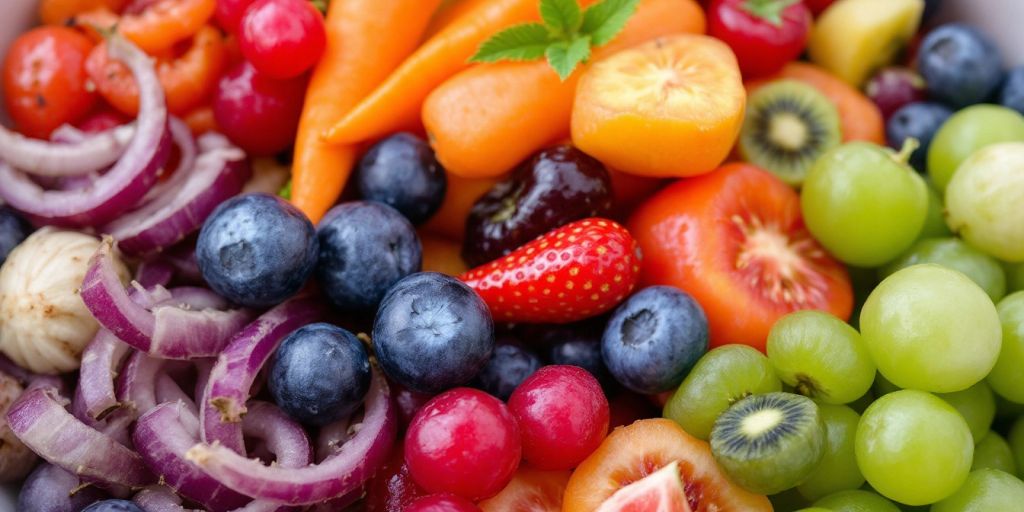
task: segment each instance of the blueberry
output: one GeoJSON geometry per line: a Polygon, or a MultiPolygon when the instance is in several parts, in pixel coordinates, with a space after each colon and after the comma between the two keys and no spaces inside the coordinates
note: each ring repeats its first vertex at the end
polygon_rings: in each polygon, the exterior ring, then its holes
{"type": "Polygon", "coordinates": [[[476,376],[488,361],[494,348],[494,333],[493,322],[486,304],[471,288],[455,278],[435,272],[421,272],[406,277],[392,287],[381,302],[373,327],[373,343],[380,366],[389,377],[411,390],[426,393],[435,393],[464,384],[476,376]]]}
{"type": "Polygon", "coordinates": [[[82,510],[82,512],[145,512],[140,506],[131,501],[116,499],[110,499],[96,502],[82,510]]]}
{"type": "Polygon", "coordinates": [[[327,323],[314,323],[303,327],[288,335],[277,350],[269,375],[268,386],[275,403],[289,415],[304,424],[321,426],[350,415],[359,408],[369,388],[371,378],[369,358],[364,346],[351,332],[327,323]]]}
{"type": "Polygon", "coordinates": [[[230,199],[219,205],[205,222],[199,234],[196,249],[197,263],[204,278],[212,289],[231,301],[244,306],[257,308],[268,307],[281,302],[297,292],[310,276],[316,263],[318,245],[315,230],[309,219],[299,210],[279,197],[266,194],[247,194],[230,199]]]}
{"type": "Polygon", "coordinates": [[[955,108],[960,108],[986,101],[1002,81],[1003,73],[1000,51],[991,40],[975,28],[960,23],[952,23],[937,28],[924,38],[918,54],[918,70],[925,79],[931,96],[955,108]]]}
{"type": "Polygon", "coordinates": [[[700,305],[688,294],[670,286],[654,286],[643,289],[628,299],[613,312],[602,337],[602,357],[611,374],[626,388],[641,394],[654,394],[672,389],[679,385],[690,369],[707,350],[709,333],[707,319],[700,305]]]}
{"type": "Polygon", "coordinates": [[[396,210],[382,203],[371,201],[355,201],[338,205],[329,211],[318,226],[319,254],[317,269],[318,279],[329,299],[339,308],[349,311],[373,311],[391,286],[404,277],[420,270],[422,258],[421,244],[411,223],[396,210]]]}
{"type": "Polygon", "coordinates": [[[0,265],[6,260],[7,255],[31,233],[31,228],[25,220],[13,210],[7,207],[0,206],[0,265]]]}
{"type": "Polygon", "coordinates": [[[466,231],[462,254],[465,261],[472,267],[498,258],[551,230],[573,221],[606,214],[610,211],[612,202],[610,174],[600,162],[572,146],[563,145],[544,149],[516,168],[510,176],[497,184],[474,204],[466,222],[466,231]]]}
{"type": "Polygon", "coordinates": [[[610,377],[601,355],[601,338],[573,337],[550,346],[548,353],[548,360],[555,365],[571,365],[581,367],[589,372],[604,386],[609,385],[610,377]]]}
{"type": "Polygon", "coordinates": [[[999,103],[1007,107],[1024,114],[1024,66],[1020,66],[1012,69],[1008,72],[1001,89],[999,97],[999,103]]]}
{"type": "Polygon", "coordinates": [[[901,148],[906,138],[916,138],[920,145],[910,156],[909,162],[917,171],[922,173],[926,171],[926,156],[931,142],[935,134],[941,126],[953,113],[951,109],[939,103],[927,102],[919,102],[906,105],[895,111],[886,123],[886,132],[888,145],[897,150],[901,148]]]}
{"type": "Polygon", "coordinates": [[[431,148],[425,141],[409,133],[398,133],[380,141],[368,150],[359,163],[355,181],[361,195],[364,199],[382,202],[396,209],[414,224],[422,223],[440,208],[445,195],[447,182],[444,170],[437,161],[431,148]]]}
{"type": "Polygon", "coordinates": [[[542,366],[542,361],[536,353],[512,341],[504,340],[496,346],[490,359],[478,375],[476,379],[479,388],[506,402],[514,390],[527,378],[542,366]]]}

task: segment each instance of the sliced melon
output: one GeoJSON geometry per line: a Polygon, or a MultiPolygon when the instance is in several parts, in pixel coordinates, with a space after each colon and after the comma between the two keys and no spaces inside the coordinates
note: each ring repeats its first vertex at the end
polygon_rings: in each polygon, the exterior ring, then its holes
{"type": "Polygon", "coordinates": [[[687,500],[680,473],[678,460],[669,464],[649,475],[618,490],[602,503],[596,512],[692,512],[687,500]]]}

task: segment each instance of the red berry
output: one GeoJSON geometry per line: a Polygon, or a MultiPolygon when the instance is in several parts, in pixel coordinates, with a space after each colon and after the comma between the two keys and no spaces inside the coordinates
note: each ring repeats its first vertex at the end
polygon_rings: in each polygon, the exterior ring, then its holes
{"type": "Polygon", "coordinates": [[[252,0],[217,0],[214,16],[218,24],[225,30],[230,33],[236,32],[247,7],[254,1],[252,0]]]}
{"type": "Polygon", "coordinates": [[[782,0],[714,0],[708,10],[708,33],[728,44],[735,54],[744,77],[749,78],[768,75],[778,71],[787,63],[797,58],[806,45],[812,22],[811,13],[803,2],[782,0]]]}
{"type": "Polygon", "coordinates": [[[481,296],[488,306],[495,321],[537,323],[565,323],[577,321],[608,311],[620,303],[635,287],[640,269],[640,255],[634,239],[626,229],[613,221],[599,218],[590,218],[571,223],[549,232],[501,258],[471,270],[459,277],[481,296]]]}
{"type": "Polygon", "coordinates": [[[393,450],[387,462],[378,469],[367,485],[367,495],[364,503],[366,512],[403,512],[407,506],[418,498],[428,494],[413,481],[404,459],[404,451],[402,445],[398,444],[393,450]]]}
{"type": "Polygon", "coordinates": [[[119,112],[109,108],[102,108],[90,114],[75,125],[85,133],[96,133],[112,129],[131,121],[119,112]]]}
{"type": "Polygon", "coordinates": [[[877,73],[865,84],[865,93],[877,106],[886,120],[894,113],[902,107],[908,104],[925,100],[927,96],[925,80],[917,73],[910,69],[896,66],[884,68],[877,73]]]}
{"type": "Polygon", "coordinates": [[[256,0],[246,10],[240,22],[239,40],[242,53],[262,74],[280,79],[298,76],[313,66],[322,55],[326,44],[326,34],[322,17],[312,4],[305,0],[256,0]]]}
{"type": "Polygon", "coordinates": [[[420,498],[405,508],[404,512],[480,512],[480,508],[471,502],[463,498],[450,494],[434,494],[420,498]]]}
{"type": "Polygon", "coordinates": [[[294,140],[301,112],[306,81],[305,77],[280,80],[270,78],[260,73],[249,63],[241,62],[229,71],[221,78],[213,100],[213,114],[219,129],[237,145],[254,155],[272,155],[288,147],[294,140]]]}
{"type": "Polygon", "coordinates": [[[607,434],[609,422],[609,404],[598,381],[587,371],[575,366],[563,365],[553,365],[542,368],[526,379],[513,393],[509,400],[508,406],[517,421],[521,434],[524,460],[537,469],[553,470],[574,468],[596,449],[607,434]]]}
{"type": "Polygon", "coordinates": [[[513,416],[501,401],[481,391],[468,388],[456,388],[435,397],[421,408],[410,424],[405,440],[405,459],[414,481],[431,493],[452,493],[468,499],[477,500],[496,495],[511,479],[521,459],[520,435],[513,416]]]}

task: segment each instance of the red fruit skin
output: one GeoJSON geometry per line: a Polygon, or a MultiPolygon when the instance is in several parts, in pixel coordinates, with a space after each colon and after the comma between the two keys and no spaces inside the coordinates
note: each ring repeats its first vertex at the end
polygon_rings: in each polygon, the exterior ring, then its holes
{"type": "Polygon", "coordinates": [[[273,78],[283,79],[297,76],[309,69],[320,59],[326,45],[326,33],[322,16],[311,3],[305,0],[256,0],[246,10],[239,24],[238,34],[242,53],[260,72],[273,78]]]}
{"type": "Polygon", "coordinates": [[[608,401],[598,381],[587,371],[575,366],[563,365],[550,365],[542,368],[526,379],[511,395],[508,405],[519,426],[522,441],[523,457],[532,467],[545,470],[560,470],[574,468],[596,449],[607,434],[610,414],[608,401]]]}
{"type": "Polygon", "coordinates": [[[434,494],[417,499],[405,508],[405,512],[480,512],[480,508],[473,503],[463,498],[450,494],[434,494]]]}
{"type": "Polygon", "coordinates": [[[259,73],[249,62],[241,62],[227,72],[221,79],[215,92],[212,109],[218,127],[232,142],[253,155],[272,155],[281,151],[293,143],[301,114],[306,83],[305,77],[278,80],[259,73]]]}
{"type": "Polygon", "coordinates": [[[395,447],[388,461],[380,468],[376,472],[367,484],[367,493],[365,502],[366,512],[403,512],[407,506],[418,498],[428,494],[414,482],[404,459],[403,445],[399,443],[395,447]]]}
{"type": "Polygon", "coordinates": [[[456,388],[437,396],[422,407],[411,422],[405,438],[405,459],[414,481],[426,490],[433,493],[451,493],[475,501],[495,495],[507,485],[518,467],[522,453],[519,430],[510,411],[500,400],[479,390],[467,388],[456,388]]]}
{"type": "Polygon", "coordinates": [[[800,0],[785,7],[779,14],[779,23],[760,17],[747,9],[752,0],[714,0],[708,10],[708,28],[709,34],[724,41],[735,53],[744,78],[748,79],[771,74],[781,70],[785,64],[796,59],[805,48],[812,23],[812,16],[810,11],[800,0]]]}
{"type": "Polygon", "coordinates": [[[888,120],[891,115],[902,107],[913,102],[923,101],[927,98],[926,83],[920,75],[911,69],[893,66],[885,68],[876,73],[865,85],[865,93],[878,107],[882,114],[884,119],[888,120]]]}
{"type": "Polygon", "coordinates": [[[834,0],[803,0],[803,2],[810,10],[814,16],[818,16],[833,3],[836,1],[834,0]]]}
{"type": "Polygon", "coordinates": [[[481,296],[489,307],[495,322],[566,323],[582,320],[608,311],[623,301],[635,288],[640,271],[641,255],[631,234],[619,224],[608,219],[590,218],[565,225],[542,236],[499,259],[472,269],[459,277],[481,296]]]}
{"type": "Polygon", "coordinates": [[[74,125],[84,132],[89,133],[97,133],[111,129],[131,121],[121,113],[108,107],[104,107],[96,110],[74,125]]]}
{"type": "Polygon", "coordinates": [[[218,24],[226,31],[230,33],[236,33],[242,18],[249,5],[253,3],[253,0],[217,0],[214,16],[218,24]]]}

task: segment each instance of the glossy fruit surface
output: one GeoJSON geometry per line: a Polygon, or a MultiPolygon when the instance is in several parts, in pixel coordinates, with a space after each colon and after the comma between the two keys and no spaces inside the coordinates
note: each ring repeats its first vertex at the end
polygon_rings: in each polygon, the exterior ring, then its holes
{"type": "Polygon", "coordinates": [[[990,431],[996,412],[995,400],[991,388],[984,380],[964,390],[951,393],[935,394],[954,407],[966,421],[971,431],[974,442],[978,443],[990,431]]]}
{"type": "Polygon", "coordinates": [[[700,35],[676,35],[656,39],[616,53],[595,63],[580,77],[572,113],[572,139],[576,146],[611,167],[621,171],[645,176],[682,177],[706,173],[716,168],[727,156],[738,134],[742,120],[745,97],[735,57],[727,45],[711,37],[700,35]]]}
{"type": "Polygon", "coordinates": [[[473,269],[460,276],[484,300],[496,321],[538,323],[566,323],[586,319],[614,308],[634,289],[640,272],[641,254],[630,232],[613,221],[597,217],[574,222],[547,233],[504,257],[473,269]]]}
{"type": "Polygon", "coordinates": [[[840,491],[857,489],[863,485],[865,480],[857,464],[855,454],[855,437],[860,415],[849,407],[841,405],[818,404],[819,412],[824,426],[825,436],[824,455],[814,471],[797,488],[798,492],[807,499],[812,501],[840,491]]]}
{"type": "Polygon", "coordinates": [[[1024,292],[1016,292],[1006,297],[998,303],[997,309],[1002,327],[1002,342],[997,362],[988,375],[987,379],[994,392],[1005,398],[1014,402],[1024,403],[1024,376],[1020,370],[1024,362],[1024,292]]]}
{"type": "Polygon", "coordinates": [[[908,138],[915,138],[920,145],[910,155],[909,162],[917,171],[923,173],[927,171],[926,160],[930,145],[935,135],[948,118],[953,115],[953,111],[944,105],[932,102],[919,102],[908,104],[893,112],[886,124],[887,143],[889,147],[896,150],[900,149],[908,138]]]}
{"type": "Polygon", "coordinates": [[[856,456],[858,465],[871,486],[885,496],[907,505],[922,505],[936,502],[954,493],[967,478],[973,456],[973,443],[968,425],[954,408],[933,395],[922,391],[900,390],[886,395],[878,399],[865,411],[857,428],[856,441],[856,456]]]}
{"type": "Polygon", "coordinates": [[[768,172],[749,165],[729,164],[711,174],[675,183],[656,194],[634,212],[628,224],[644,256],[642,283],[646,285],[664,284],[678,287],[692,295],[703,308],[709,323],[712,347],[730,343],[743,343],[763,349],[769,330],[777,319],[790,312],[802,309],[817,309],[827,311],[843,319],[848,318],[852,307],[852,290],[845,269],[823,251],[806,230],[799,210],[799,195],[768,172]]]}
{"type": "Polygon", "coordinates": [[[948,184],[961,163],[978,150],[988,145],[1001,142],[1024,141],[1024,116],[1008,108],[992,105],[976,105],[959,111],[949,118],[939,129],[932,140],[927,157],[928,172],[935,187],[941,192],[946,190],[948,184]]]}
{"type": "Polygon", "coordinates": [[[715,0],[709,7],[708,33],[728,44],[735,54],[741,71],[746,78],[766,75],[777,72],[782,66],[798,57],[805,47],[810,30],[812,18],[810,10],[801,2],[733,0],[715,0]]]}
{"type": "Polygon", "coordinates": [[[545,470],[572,469],[594,451],[604,438],[608,430],[609,410],[608,402],[597,380],[586,371],[578,367],[553,365],[542,368],[526,379],[512,395],[508,401],[508,406],[518,424],[522,438],[523,458],[533,467],[545,470]]]}
{"type": "Polygon", "coordinates": [[[601,354],[601,339],[604,327],[604,321],[588,322],[558,326],[551,326],[548,330],[548,336],[543,339],[545,344],[550,344],[546,355],[551,364],[578,366],[588,371],[604,386],[610,385],[612,380],[601,354]]]}
{"type": "Polygon", "coordinates": [[[920,102],[926,99],[925,84],[924,79],[916,72],[907,68],[894,66],[881,69],[871,77],[865,85],[865,92],[879,108],[884,118],[889,119],[892,114],[904,106],[916,102],[920,102]]]}
{"type": "Polygon", "coordinates": [[[880,269],[880,277],[885,277],[900,269],[922,263],[935,263],[960,272],[967,276],[985,291],[994,302],[1002,299],[1006,289],[1006,279],[1004,270],[997,260],[957,238],[947,237],[943,238],[930,238],[919,240],[901,256],[880,269]]]}
{"type": "Polygon", "coordinates": [[[961,164],[950,181],[946,191],[947,222],[953,232],[958,234],[967,242],[993,256],[1009,262],[1024,262],[1024,230],[1019,229],[1024,221],[1024,211],[1019,206],[1024,194],[1024,142],[1006,142],[987,146],[974,153],[961,164]]]}
{"type": "Polygon", "coordinates": [[[240,48],[244,56],[256,69],[270,77],[282,79],[300,75],[318,61],[326,45],[326,35],[322,16],[310,3],[300,0],[256,0],[247,8],[240,22],[238,35],[240,48]]]}
{"type": "Polygon", "coordinates": [[[51,131],[62,124],[73,122],[88,112],[97,97],[87,84],[88,78],[85,68],[85,61],[93,46],[91,40],[70,27],[48,26],[34,29],[19,36],[7,51],[3,66],[3,91],[4,105],[19,131],[28,136],[42,138],[48,137],[51,131]]]}
{"type": "Polygon", "coordinates": [[[570,479],[565,491],[564,512],[594,511],[601,503],[620,489],[651,474],[672,462],[679,461],[680,473],[689,506],[695,512],[726,511],[764,512],[772,510],[770,502],[764,497],[746,491],[729,481],[717,466],[706,443],[689,435],[673,422],[665,419],[645,419],[615,430],[602,442],[601,446],[577,468],[570,479]]]}
{"type": "Polygon", "coordinates": [[[882,375],[900,387],[939,392],[951,392],[966,389],[986,376],[994,365],[1000,349],[1002,333],[995,307],[984,291],[961,273],[933,264],[920,264],[898,271],[881,282],[868,298],[862,310],[860,322],[862,337],[882,375]],[[957,297],[956,301],[949,301],[945,297],[957,297]]]}
{"type": "Polygon", "coordinates": [[[480,510],[474,503],[458,496],[446,493],[444,494],[433,494],[419,498],[408,505],[403,512],[479,512],[480,510]]]}
{"type": "Polygon", "coordinates": [[[1024,500],[1024,482],[1014,476],[995,469],[981,469],[971,472],[963,486],[951,496],[933,505],[931,512],[978,512],[990,510],[1012,510],[1019,507],[1024,500]]]}
{"type": "Polygon", "coordinates": [[[834,512],[900,512],[900,508],[892,502],[876,493],[868,490],[849,490],[835,493],[818,500],[815,505],[834,512]]]}
{"type": "Polygon", "coordinates": [[[1017,475],[1017,465],[1013,455],[1013,451],[1006,439],[994,431],[990,431],[976,443],[974,453],[971,470],[973,471],[984,468],[998,469],[1012,475],[1017,475]]]}
{"type": "Polygon", "coordinates": [[[382,202],[396,209],[414,224],[421,224],[439,209],[445,196],[447,182],[444,170],[437,161],[431,148],[424,140],[410,133],[402,132],[383,139],[372,146],[360,159],[355,179],[360,194],[364,199],[382,202]]]}
{"type": "Polygon", "coordinates": [[[542,471],[521,465],[510,482],[496,495],[477,503],[483,512],[560,512],[562,504],[564,490],[570,477],[571,471],[542,471]]]}
{"type": "Polygon", "coordinates": [[[679,468],[679,463],[675,461],[647,476],[620,489],[613,494],[598,507],[597,512],[613,512],[649,510],[655,510],[661,512],[690,512],[691,510],[686,497],[679,468]]]}
{"type": "Polygon", "coordinates": [[[425,405],[417,414],[410,425],[405,440],[405,458],[414,481],[430,492],[449,492],[468,499],[477,500],[495,495],[510,481],[519,464],[521,453],[520,434],[514,418],[505,405],[495,398],[480,391],[467,388],[458,388],[437,396],[425,405]]]}
{"type": "Polygon", "coordinates": [[[999,94],[999,103],[1020,113],[1024,114],[1024,66],[1018,66],[1008,71],[1005,78],[999,94]]]}
{"type": "Polygon", "coordinates": [[[213,101],[213,113],[219,129],[235,143],[253,155],[273,155],[293,144],[298,125],[306,83],[305,78],[295,78],[284,80],[271,79],[261,74],[249,63],[241,62],[227,72],[219,81],[213,101]]]}
{"type": "Polygon", "coordinates": [[[218,24],[229,33],[233,33],[237,31],[242,18],[246,10],[254,0],[217,0],[214,16],[218,24]]]}
{"type": "Polygon", "coordinates": [[[1003,78],[1002,57],[997,46],[986,34],[971,26],[958,22],[941,26],[927,34],[918,50],[917,67],[927,82],[930,96],[959,109],[985,101],[999,86],[1003,78]]]}
{"type": "Polygon", "coordinates": [[[534,351],[518,343],[512,338],[500,338],[488,362],[474,379],[473,385],[506,402],[518,386],[532,374],[542,367],[543,363],[539,355],[534,351]]]}
{"type": "Polygon", "coordinates": [[[611,179],[603,164],[572,146],[562,145],[542,150],[523,163],[476,201],[466,221],[466,234],[463,247],[463,259],[472,266],[478,266],[503,256],[538,237],[567,223],[591,217],[608,215],[612,207],[611,179]]]}
{"type": "Polygon", "coordinates": [[[404,512],[404,508],[415,499],[428,494],[413,481],[404,457],[404,450],[403,443],[399,442],[393,449],[388,459],[377,471],[369,482],[365,502],[367,512],[404,512]]]}
{"type": "Polygon", "coordinates": [[[0,208],[0,266],[5,261],[9,253],[31,233],[32,229],[26,220],[22,218],[19,214],[9,207],[4,206],[0,208]]]}
{"type": "Polygon", "coordinates": [[[735,402],[749,395],[781,391],[782,386],[767,357],[756,350],[744,345],[732,344],[713,349],[700,359],[665,405],[663,415],[681,425],[690,435],[705,440],[709,438],[715,421],[719,415],[735,402]]]}

